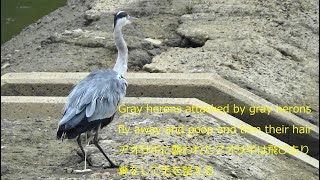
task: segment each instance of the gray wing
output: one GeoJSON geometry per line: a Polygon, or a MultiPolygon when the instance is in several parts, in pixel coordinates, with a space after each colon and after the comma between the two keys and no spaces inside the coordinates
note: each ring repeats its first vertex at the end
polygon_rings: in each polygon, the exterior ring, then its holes
{"type": "Polygon", "coordinates": [[[85,117],[89,122],[91,121],[108,118],[112,116],[117,110],[118,105],[120,104],[126,93],[127,82],[122,76],[118,75],[115,71],[111,70],[99,70],[90,74],[76,85],[69,95],[67,103],[65,107],[65,112],[63,117],[59,123],[58,126],[65,124],[65,129],[70,129],[74,127],[82,121],[85,117]]]}

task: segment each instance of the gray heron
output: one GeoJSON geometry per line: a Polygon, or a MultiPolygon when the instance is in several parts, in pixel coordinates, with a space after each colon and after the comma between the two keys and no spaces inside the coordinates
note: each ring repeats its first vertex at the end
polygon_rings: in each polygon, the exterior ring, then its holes
{"type": "MultiPolygon", "coordinates": [[[[93,143],[110,163],[110,168],[118,167],[108,157],[98,143],[98,134],[101,129],[111,123],[117,110],[119,104],[120,104],[126,93],[127,83],[126,79],[124,78],[127,71],[128,53],[128,49],[122,34],[122,27],[130,23],[133,18],[123,11],[119,11],[114,15],[113,34],[114,39],[118,52],[118,56],[113,70],[109,69],[101,69],[93,72],[79,82],[73,89],[68,96],[64,111],[63,117],[58,124],[57,139],[72,139],[77,138],[77,142],[85,159],[86,155],[81,143],[81,134],[93,131],[95,132],[93,143]]],[[[87,164],[92,165],[89,160],[87,164]]]]}

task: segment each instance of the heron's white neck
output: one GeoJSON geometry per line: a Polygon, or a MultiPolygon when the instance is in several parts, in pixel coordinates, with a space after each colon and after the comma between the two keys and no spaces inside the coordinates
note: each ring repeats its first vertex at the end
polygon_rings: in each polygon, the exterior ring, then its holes
{"type": "Polygon", "coordinates": [[[124,77],[127,71],[128,55],[128,51],[126,43],[123,38],[122,32],[121,31],[121,27],[117,27],[117,25],[114,30],[113,35],[116,46],[118,50],[118,55],[115,66],[114,66],[113,70],[124,77]]]}

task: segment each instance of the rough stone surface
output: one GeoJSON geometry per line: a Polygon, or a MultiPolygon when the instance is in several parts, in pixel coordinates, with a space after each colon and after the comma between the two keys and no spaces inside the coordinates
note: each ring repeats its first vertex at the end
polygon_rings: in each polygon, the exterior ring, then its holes
{"type": "Polygon", "coordinates": [[[1,163],[1,176],[6,174],[10,171],[9,170],[8,166],[1,163]]]}
{"type": "Polygon", "coordinates": [[[67,72],[91,71],[103,67],[113,67],[116,56],[116,49],[113,42],[112,29],[113,13],[120,9],[128,11],[132,15],[139,18],[134,25],[124,28],[124,34],[130,51],[129,66],[129,71],[168,72],[192,72],[196,73],[209,72],[216,73],[225,78],[276,104],[294,106],[311,105],[313,113],[300,116],[313,123],[318,125],[319,93],[319,60],[319,18],[319,2],[314,0],[288,0],[279,2],[275,0],[259,1],[244,0],[238,1],[200,1],[195,0],[191,1],[174,0],[170,1],[153,1],[145,0],[127,1],[75,0],[69,0],[68,5],[57,10],[24,29],[20,34],[1,46],[1,74],[8,72],[50,71],[67,72]],[[143,39],[149,38],[164,42],[156,45],[143,39]]]}
{"type": "Polygon", "coordinates": [[[130,57],[128,61],[128,67],[131,68],[136,67],[141,68],[146,64],[151,63],[152,58],[151,57],[148,53],[148,52],[140,50],[133,50],[132,52],[131,50],[129,55],[130,57]]]}
{"type": "Polygon", "coordinates": [[[312,107],[313,112],[308,115],[300,115],[305,119],[319,126],[319,107],[319,72],[319,48],[318,44],[319,38],[318,1],[306,1],[290,0],[282,2],[274,1],[243,1],[208,1],[193,6],[192,13],[181,16],[181,23],[177,30],[178,34],[188,39],[189,47],[204,46],[196,48],[172,48],[158,56],[154,57],[151,64],[145,65],[143,69],[150,72],[192,72],[196,73],[207,72],[216,73],[225,78],[276,104],[296,106],[308,105],[312,107]]]}
{"type": "MultiPolygon", "coordinates": [[[[12,72],[50,71],[66,72],[89,71],[103,67],[112,67],[116,58],[116,51],[112,39],[113,13],[120,9],[125,10],[130,14],[139,18],[136,23],[124,29],[124,33],[129,49],[133,54],[135,64],[130,67],[130,71],[167,72],[192,72],[196,73],[209,72],[216,73],[225,78],[276,104],[293,106],[311,105],[313,113],[301,117],[319,126],[319,60],[319,0],[287,0],[283,1],[273,0],[211,0],[207,1],[197,0],[152,0],[119,1],[89,0],[69,0],[68,5],[57,10],[27,27],[19,34],[1,46],[1,74],[12,72]],[[156,46],[143,40],[147,38],[158,39],[164,43],[156,46]],[[144,62],[149,62],[152,57],[152,63],[143,66],[144,62]],[[137,61],[144,58],[143,63],[137,61]]],[[[255,156],[245,157],[237,156],[233,157],[219,156],[171,157],[161,156],[156,160],[151,156],[117,155],[117,145],[136,142],[149,144],[190,143],[210,143],[214,142],[235,143],[250,143],[241,136],[216,136],[208,138],[204,136],[169,138],[164,136],[158,137],[147,136],[132,138],[121,136],[113,136],[118,127],[114,124],[102,134],[104,140],[111,139],[115,141],[101,144],[117,163],[131,164],[136,163],[137,165],[167,162],[174,164],[181,165],[191,162],[195,165],[212,165],[216,168],[214,178],[264,179],[318,179],[318,173],[313,170],[287,158],[278,156],[267,156],[263,158],[255,156]]],[[[60,144],[52,139],[58,119],[52,125],[48,119],[27,120],[2,120],[2,145],[6,146],[1,155],[4,164],[11,164],[8,172],[3,165],[0,169],[5,172],[3,177],[12,177],[11,179],[49,178],[58,174],[65,177],[89,178],[89,175],[80,175],[68,174],[62,167],[78,169],[84,166],[77,164],[79,157],[72,150],[70,143],[60,144]]],[[[152,116],[123,116],[124,122],[134,121],[139,122],[148,119],[157,119],[152,116]]],[[[162,118],[163,123],[181,124],[177,118],[162,118]]],[[[194,117],[192,125],[209,122],[204,118],[194,117]]],[[[98,163],[103,159],[100,153],[92,153],[92,159],[98,163]]],[[[108,170],[111,180],[119,171],[108,170]]]]}

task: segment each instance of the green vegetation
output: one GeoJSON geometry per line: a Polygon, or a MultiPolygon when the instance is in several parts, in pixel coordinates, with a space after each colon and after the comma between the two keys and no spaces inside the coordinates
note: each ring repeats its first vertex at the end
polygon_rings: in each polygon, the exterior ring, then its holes
{"type": "Polygon", "coordinates": [[[1,0],[1,44],[2,44],[10,39],[15,35],[19,33],[23,28],[39,19],[40,18],[58,8],[64,5],[66,0],[1,0]]]}

